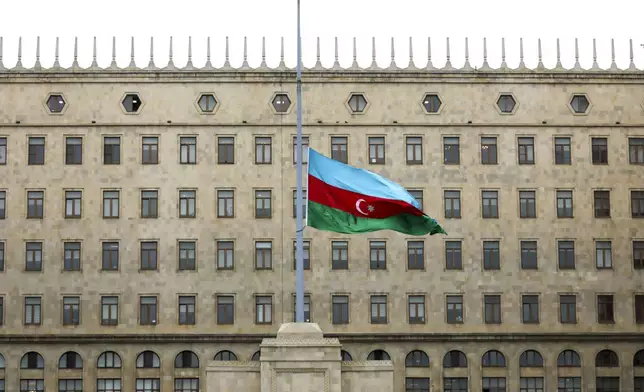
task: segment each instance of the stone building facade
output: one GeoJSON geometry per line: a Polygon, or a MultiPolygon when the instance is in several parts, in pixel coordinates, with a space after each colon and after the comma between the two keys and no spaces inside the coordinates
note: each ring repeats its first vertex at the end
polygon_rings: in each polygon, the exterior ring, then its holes
{"type": "MultiPolygon", "coordinates": [[[[644,77],[641,71],[410,69],[305,70],[304,74],[304,132],[306,144],[322,153],[381,174],[406,186],[449,235],[415,238],[388,231],[348,236],[305,229],[307,318],[321,327],[327,337],[339,337],[345,361],[392,359],[395,391],[591,391],[644,391],[644,77]]],[[[259,343],[294,318],[295,83],[291,69],[93,69],[9,69],[0,72],[0,391],[206,391],[206,364],[213,360],[258,360],[259,343]]]]}

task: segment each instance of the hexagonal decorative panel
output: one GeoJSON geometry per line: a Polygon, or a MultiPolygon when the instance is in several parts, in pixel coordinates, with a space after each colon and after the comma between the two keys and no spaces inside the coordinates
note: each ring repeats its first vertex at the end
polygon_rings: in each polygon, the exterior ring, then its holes
{"type": "Polygon", "coordinates": [[[205,93],[200,95],[197,101],[197,105],[200,111],[204,113],[212,114],[217,107],[218,103],[217,99],[214,94],[210,93],[205,93]]]}
{"type": "Polygon", "coordinates": [[[569,106],[571,110],[572,110],[574,114],[588,114],[590,107],[590,102],[586,94],[574,94],[571,98],[569,102],[569,106]]]}
{"type": "Polygon", "coordinates": [[[135,114],[139,112],[143,104],[143,103],[138,94],[134,93],[129,93],[124,96],[121,102],[122,106],[126,113],[135,114]]]}
{"type": "Polygon", "coordinates": [[[291,101],[289,97],[286,93],[275,93],[271,101],[271,104],[276,113],[284,114],[289,112],[291,105],[291,101]]]}
{"type": "Polygon", "coordinates": [[[368,106],[368,102],[364,94],[356,93],[351,94],[347,102],[347,105],[350,111],[355,114],[360,114],[365,112],[368,106]]]}
{"type": "Polygon", "coordinates": [[[61,114],[65,111],[67,104],[62,94],[50,94],[47,98],[45,104],[49,112],[53,114],[61,114]]]}
{"type": "Polygon", "coordinates": [[[427,93],[423,98],[421,103],[425,111],[430,114],[435,114],[439,113],[442,108],[443,104],[441,99],[438,94],[432,93],[427,93]]]}
{"type": "Polygon", "coordinates": [[[496,102],[496,105],[500,113],[505,114],[513,114],[517,107],[517,102],[515,98],[512,94],[500,94],[496,102]]]}

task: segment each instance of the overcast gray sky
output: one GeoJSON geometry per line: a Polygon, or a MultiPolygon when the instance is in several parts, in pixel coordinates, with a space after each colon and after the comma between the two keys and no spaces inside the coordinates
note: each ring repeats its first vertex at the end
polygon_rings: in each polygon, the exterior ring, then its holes
{"type": "MultiPolygon", "coordinates": [[[[495,68],[501,61],[501,36],[506,38],[507,61],[511,67],[518,64],[519,36],[524,38],[525,61],[529,67],[537,63],[537,37],[543,38],[544,64],[549,67],[555,64],[555,38],[561,37],[561,57],[564,67],[571,68],[574,63],[574,37],[579,38],[581,66],[588,68],[592,65],[592,38],[597,38],[598,62],[604,69],[610,65],[610,38],[616,38],[617,65],[625,69],[629,63],[628,39],[633,38],[636,66],[644,69],[644,30],[642,26],[644,2],[639,0],[612,0],[608,3],[597,0],[542,0],[538,2],[487,0],[434,1],[426,0],[302,0],[303,59],[306,66],[315,64],[315,39],[321,37],[323,65],[329,66],[334,62],[333,38],[340,38],[340,64],[348,67],[352,62],[352,38],[358,39],[358,62],[363,67],[371,64],[371,36],[377,37],[377,63],[386,67],[390,62],[390,36],[396,39],[396,60],[400,67],[406,66],[409,58],[409,37],[413,37],[415,65],[424,66],[427,58],[427,37],[432,36],[432,59],[435,66],[443,66],[445,59],[445,37],[450,36],[452,64],[460,67],[464,60],[464,37],[469,37],[471,66],[480,66],[482,62],[482,37],[488,38],[488,62],[495,68]]],[[[36,36],[41,36],[41,61],[45,67],[53,64],[55,36],[61,36],[60,63],[68,67],[73,59],[73,36],[79,36],[79,61],[82,67],[91,64],[93,35],[98,37],[98,63],[106,67],[111,60],[111,36],[117,36],[117,63],[124,67],[130,63],[130,35],[135,37],[137,66],[148,66],[150,36],[155,36],[155,63],[162,68],[168,61],[168,36],[174,35],[174,62],[179,67],[187,61],[187,36],[193,36],[193,61],[197,67],[205,63],[206,37],[211,36],[212,61],[216,66],[223,63],[225,36],[230,36],[230,54],[233,67],[242,63],[243,37],[248,36],[248,61],[252,67],[261,62],[261,37],[266,36],[267,63],[273,67],[279,63],[280,37],[285,36],[287,66],[295,65],[296,0],[188,0],[180,1],[158,0],[109,0],[99,7],[96,0],[47,0],[13,1],[5,0],[0,15],[0,36],[4,36],[4,63],[7,68],[16,64],[18,36],[23,36],[23,66],[31,66],[35,60],[36,36]]]]}

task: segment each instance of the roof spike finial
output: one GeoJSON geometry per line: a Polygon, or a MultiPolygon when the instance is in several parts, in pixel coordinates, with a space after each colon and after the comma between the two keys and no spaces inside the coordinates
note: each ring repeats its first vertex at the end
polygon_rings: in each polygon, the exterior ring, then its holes
{"type": "Polygon", "coordinates": [[[523,39],[521,36],[520,41],[520,60],[519,67],[520,69],[525,68],[524,57],[524,50],[523,39]]]}
{"type": "Polygon", "coordinates": [[[410,35],[409,40],[409,63],[408,68],[416,69],[416,66],[414,61],[413,46],[413,39],[410,35]]]}
{"type": "Polygon", "coordinates": [[[577,69],[581,69],[581,66],[579,62],[579,53],[578,38],[575,38],[575,42],[574,40],[575,46],[575,61],[574,68],[577,69]]]}
{"type": "Polygon", "coordinates": [[[446,58],[445,69],[452,69],[452,67],[450,59],[451,58],[450,51],[450,41],[448,36],[446,39],[446,58]]]}
{"type": "Polygon", "coordinates": [[[78,37],[74,37],[74,47],[72,68],[76,68],[79,66],[78,63],[78,37]]]}
{"type": "Polygon", "coordinates": [[[156,68],[154,62],[154,38],[152,35],[150,38],[150,57],[148,67],[150,69],[154,69],[156,68]]]}
{"type": "Polygon", "coordinates": [[[322,67],[321,60],[321,46],[320,39],[319,35],[316,39],[316,62],[314,68],[319,69],[323,68],[322,67]]]}
{"type": "Polygon", "coordinates": [[[204,66],[205,69],[210,69],[212,68],[211,55],[211,51],[210,36],[208,36],[206,42],[207,49],[206,52],[206,62],[204,66]]]}
{"type": "Polygon", "coordinates": [[[263,59],[261,61],[260,68],[265,68],[267,67],[266,58],[266,38],[262,36],[261,58],[263,59]]]}
{"type": "Polygon", "coordinates": [[[286,67],[285,62],[285,52],[284,37],[281,37],[280,40],[280,62],[278,66],[278,68],[280,68],[282,69],[286,67]]]}
{"type": "Polygon", "coordinates": [[[110,68],[117,68],[116,57],[116,38],[117,37],[113,36],[112,45],[112,62],[111,60],[110,68]]]}
{"type": "Polygon", "coordinates": [[[58,68],[60,67],[59,58],[59,37],[56,37],[55,44],[55,52],[54,57],[55,57],[54,61],[53,68],[58,68]]]}
{"type": "Polygon", "coordinates": [[[98,67],[97,60],[97,39],[95,35],[93,38],[92,61],[92,64],[91,62],[90,68],[94,68],[98,67]]]}
{"type": "Polygon", "coordinates": [[[544,68],[544,65],[542,61],[543,57],[542,56],[542,45],[540,37],[538,40],[538,63],[537,68],[544,68]]]}
{"type": "Polygon", "coordinates": [[[135,40],[133,35],[131,38],[131,49],[130,54],[131,60],[129,66],[129,68],[136,68],[135,57],[135,40]]]}
{"type": "Polygon", "coordinates": [[[15,66],[15,68],[22,68],[22,37],[20,36],[18,40],[18,47],[17,62],[15,66]]]}
{"type": "Polygon", "coordinates": [[[188,58],[187,63],[185,67],[186,68],[191,69],[195,67],[193,67],[192,58],[192,38],[190,35],[188,38],[188,58]]]}
{"type": "Polygon", "coordinates": [[[376,59],[376,39],[373,35],[372,37],[372,62],[370,68],[373,69],[377,69],[378,67],[378,65],[376,59]]]}
{"type": "Polygon", "coordinates": [[[597,51],[596,40],[597,39],[593,38],[593,60],[592,69],[594,70],[598,70],[599,68],[597,61],[597,51]]]}
{"type": "Polygon", "coordinates": [[[428,37],[427,42],[427,60],[426,69],[428,70],[432,70],[436,68],[433,66],[431,58],[432,58],[431,39],[431,37],[428,37]]]}
{"type": "Polygon", "coordinates": [[[502,37],[501,41],[501,53],[502,61],[500,67],[503,68],[507,68],[506,58],[506,54],[505,39],[506,38],[502,37]]]}
{"type": "Polygon", "coordinates": [[[173,56],[173,36],[170,36],[169,39],[169,58],[167,67],[174,67],[173,56]]]}
{"type": "Polygon", "coordinates": [[[615,45],[613,37],[611,40],[611,70],[616,70],[618,69],[615,61],[615,45]]]}
{"type": "Polygon", "coordinates": [[[395,58],[395,41],[394,37],[391,37],[391,60],[389,68],[397,68],[395,58]]]}
{"type": "Polygon", "coordinates": [[[490,70],[490,68],[487,59],[488,55],[487,48],[487,41],[486,37],[483,37],[483,61],[482,65],[480,69],[483,70],[490,70]]]}
{"type": "Polygon", "coordinates": [[[352,55],[353,59],[351,67],[352,68],[356,69],[360,67],[359,66],[357,62],[357,42],[356,37],[353,37],[353,42],[352,55]]]}
{"type": "Polygon", "coordinates": [[[469,38],[467,37],[465,37],[465,60],[463,68],[465,70],[471,70],[472,68],[469,59],[469,38]]]}
{"type": "Polygon", "coordinates": [[[333,68],[340,68],[339,59],[339,54],[338,37],[335,37],[334,44],[334,61],[333,68]]]}
{"type": "Polygon", "coordinates": [[[5,68],[3,62],[3,38],[4,37],[0,36],[0,70],[4,70],[5,68]]]}
{"type": "Polygon", "coordinates": [[[558,37],[556,40],[556,59],[557,61],[555,67],[556,69],[560,69],[563,68],[561,61],[560,41],[560,40],[558,37]]]}
{"type": "Polygon", "coordinates": [[[230,61],[229,50],[229,38],[227,35],[225,38],[225,61],[223,67],[223,68],[227,68],[231,67],[230,61]]]}
{"type": "Polygon", "coordinates": [[[637,69],[634,63],[634,59],[633,40],[631,39],[629,39],[630,57],[630,63],[628,69],[629,70],[637,70],[637,69]]]}
{"type": "Polygon", "coordinates": [[[244,36],[243,41],[243,57],[242,68],[249,68],[249,65],[247,60],[248,58],[247,42],[247,38],[248,37],[244,36]]]}
{"type": "Polygon", "coordinates": [[[34,65],[34,69],[41,69],[40,54],[40,36],[38,36],[36,40],[36,60],[34,65]]]}

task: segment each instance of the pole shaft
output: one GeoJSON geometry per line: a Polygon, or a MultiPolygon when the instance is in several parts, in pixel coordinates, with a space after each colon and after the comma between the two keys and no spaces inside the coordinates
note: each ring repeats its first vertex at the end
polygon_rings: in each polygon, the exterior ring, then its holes
{"type": "Polygon", "coordinates": [[[296,167],[296,257],[296,322],[305,322],[304,317],[304,295],[303,250],[303,196],[302,161],[303,157],[302,150],[302,88],[301,40],[300,21],[300,0],[297,0],[297,49],[296,100],[297,129],[296,144],[296,158],[297,162],[296,167]]]}

